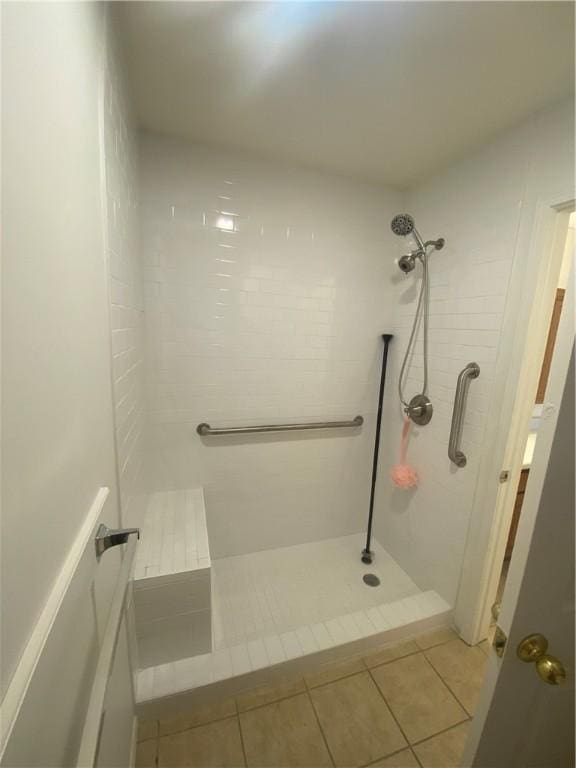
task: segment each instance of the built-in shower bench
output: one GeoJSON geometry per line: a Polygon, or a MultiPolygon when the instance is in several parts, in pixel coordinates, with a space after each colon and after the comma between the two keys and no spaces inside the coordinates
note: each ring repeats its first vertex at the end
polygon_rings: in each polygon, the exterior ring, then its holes
{"type": "Polygon", "coordinates": [[[140,667],[147,667],[210,652],[212,647],[211,628],[211,566],[203,490],[199,489],[158,492],[149,495],[143,519],[133,578],[136,633],[140,667]]]}

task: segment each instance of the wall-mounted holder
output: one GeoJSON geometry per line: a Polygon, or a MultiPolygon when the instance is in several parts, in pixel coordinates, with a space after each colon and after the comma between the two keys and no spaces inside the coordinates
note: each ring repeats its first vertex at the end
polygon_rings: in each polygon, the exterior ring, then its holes
{"type": "Polygon", "coordinates": [[[98,559],[108,549],[112,547],[127,543],[129,535],[136,534],[138,539],[140,538],[140,528],[112,529],[101,523],[96,533],[95,542],[96,555],[98,559]]]}

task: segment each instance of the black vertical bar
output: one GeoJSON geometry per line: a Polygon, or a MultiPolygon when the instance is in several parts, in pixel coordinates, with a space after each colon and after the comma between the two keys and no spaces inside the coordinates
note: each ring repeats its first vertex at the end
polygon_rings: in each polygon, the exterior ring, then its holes
{"type": "Polygon", "coordinates": [[[382,407],[387,364],[388,348],[390,342],[393,337],[393,334],[381,334],[384,344],[379,394],[373,462],[370,499],[367,532],[366,546],[362,553],[362,562],[369,564],[373,561],[373,554],[370,549],[372,530],[373,511],[378,464],[382,411],[382,407]]]}

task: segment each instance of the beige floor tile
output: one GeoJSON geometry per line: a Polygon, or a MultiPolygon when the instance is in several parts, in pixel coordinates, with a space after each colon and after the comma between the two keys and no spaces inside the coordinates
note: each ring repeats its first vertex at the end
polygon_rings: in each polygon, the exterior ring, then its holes
{"type": "Polygon", "coordinates": [[[406,749],[389,757],[370,765],[369,768],[420,768],[420,764],[410,749],[406,749]]]}
{"type": "Polygon", "coordinates": [[[332,765],[330,758],[311,703],[306,693],[245,712],[239,715],[247,761],[249,768],[284,768],[288,766],[317,767],[332,765]]]}
{"type": "Polygon", "coordinates": [[[413,743],[429,737],[466,719],[465,712],[425,658],[422,652],[373,669],[372,674],[409,741],[413,743]]]}
{"type": "Polygon", "coordinates": [[[419,648],[423,650],[445,643],[458,638],[458,635],[449,627],[441,627],[414,639],[419,648]]]}
{"type": "Polygon", "coordinates": [[[365,665],[360,657],[353,658],[324,665],[318,668],[318,670],[305,676],[305,681],[309,688],[316,687],[350,675],[365,671],[365,665]]]}
{"type": "Polygon", "coordinates": [[[406,742],[391,713],[368,672],[364,672],[312,690],[310,694],[331,753],[336,766],[361,766],[397,751],[406,746],[406,742]]]}
{"type": "Polygon", "coordinates": [[[138,720],[138,731],[137,740],[141,741],[157,737],[158,733],[158,720],[138,720]]]}
{"type": "Polygon", "coordinates": [[[136,751],[135,768],[156,768],[157,743],[157,739],[149,739],[151,740],[140,741],[137,745],[136,751]]]}
{"type": "Polygon", "coordinates": [[[238,711],[241,712],[307,691],[303,679],[293,681],[284,682],[259,688],[252,691],[249,691],[236,697],[238,711]]]}
{"type": "Polygon", "coordinates": [[[458,639],[424,652],[426,656],[470,715],[473,715],[484,677],[487,658],[480,648],[467,646],[462,640],[458,639]]]}
{"type": "Polygon", "coordinates": [[[417,745],[413,748],[424,768],[460,768],[461,760],[465,745],[470,723],[468,721],[417,745]]]}
{"type": "Polygon", "coordinates": [[[401,658],[419,651],[418,647],[414,641],[406,641],[384,646],[366,655],[364,659],[366,666],[372,668],[401,658]]]}
{"type": "Polygon", "coordinates": [[[229,698],[189,709],[182,712],[170,718],[166,718],[159,721],[159,730],[160,736],[163,736],[185,730],[196,726],[205,724],[232,716],[236,714],[236,706],[234,698],[229,698]]]}
{"type": "Polygon", "coordinates": [[[158,768],[238,768],[244,765],[244,758],[238,720],[236,717],[222,720],[181,732],[159,738],[159,753],[158,768]]]}

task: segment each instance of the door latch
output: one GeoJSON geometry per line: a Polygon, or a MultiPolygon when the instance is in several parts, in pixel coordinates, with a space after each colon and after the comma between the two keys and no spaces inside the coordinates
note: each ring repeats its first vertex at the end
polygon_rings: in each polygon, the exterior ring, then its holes
{"type": "Polygon", "coordinates": [[[502,470],[499,476],[499,483],[503,483],[507,482],[510,476],[510,472],[507,470],[502,470]]]}
{"type": "Polygon", "coordinates": [[[501,659],[504,654],[505,648],[508,640],[507,636],[501,628],[497,624],[496,626],[493,640],[492,645],[497,656],[501,659]]]}

